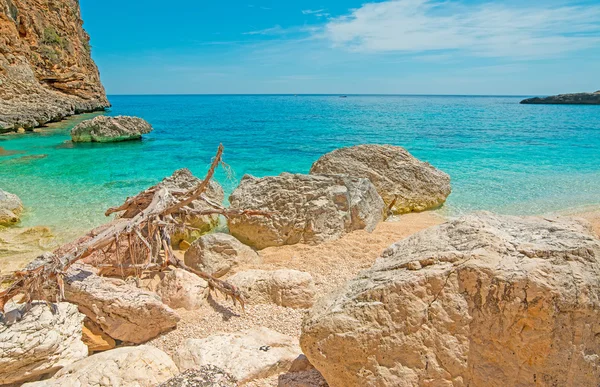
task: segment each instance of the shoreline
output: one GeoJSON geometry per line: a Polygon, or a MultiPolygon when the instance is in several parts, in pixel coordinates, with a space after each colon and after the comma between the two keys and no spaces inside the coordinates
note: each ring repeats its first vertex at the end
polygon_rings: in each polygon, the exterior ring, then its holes
{"type": "MultiPolygon", "coordinates": [[[[65,235],[58,234],[50,227],[44,225],[0,227],[0,274],[10,273],[24,268],[29,262],[45,252],[51,251],[74,242],[98,227],[102,227],[108,221],[91,229],[83,229],[78,232],[72,231],[65,235]]],[[[385,228],[392,236],[396,230],[402,236],[407,230],[403,227],[408,220],[415,223],[411,227],[419,228],[420,223],[433,225],[434,219],[441,223],[468,214],[454,215],[443,214],[443,208],[438,210],[419,212],[415,212],[393,217],[380,223],[379,228],[385,228]]],[[[580,218],[587,221],[596,235],[600,238],[600,205],[586,205],[535,215],[525,215],[527,216],[550,217],[565,217],[580,218]]],[[[314,246],[297,244],[272,248],[268,248],[261,251],[267,254],[274,250],[280,249],[291,257],[296,249],[301,250],[309,250],[314,246]]],[[[353,235],[359,233],[379,237],[377,228],[373,235],[362,231],[358,231],[348,234],[353,235]]],[[[223,231],[221,228],[213,231],[223,231]]],[[[391,244],[398,240],[394,240],[391,244]]]]}

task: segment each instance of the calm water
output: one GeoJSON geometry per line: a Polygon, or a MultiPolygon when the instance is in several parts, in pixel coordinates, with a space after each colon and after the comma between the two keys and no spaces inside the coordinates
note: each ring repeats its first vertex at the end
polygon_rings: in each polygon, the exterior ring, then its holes
{"type": "Polygon", "coordinates": [[[235,176],[217,175],[228,193],[235,187],[237,180],[247,173],[259,176],[278,174],[283,171],[306,173],[319,156],[338,147],[364,143],[388,143],[403,146],[416,156],[449,173],[452,179],[453,191],[443,211],[454,214],[480,209],[513,214],[535,214],[600,203],[600,106],[519,105],[520,97],[378,96],[297,96],[112,96],[110,115],[135,115],[147,119],[156,129],[142,141],[111,144],[71,144],[68,130],[77,122],[89,115],[62,123],[41,133],[0,137],[0,147],[16,154],[0,156],[0,187],[18,194],[28,208],[22,224],[26,226],[39,224],[52,226],[61,235],[70,235],[104,222],[103,212],[107,207],[121,203],[126,196],[134,194],[181,167],[187,167],[199,176],[203,175],[219,143],[225,145],[225,160],[232,168],[235,176]]]}

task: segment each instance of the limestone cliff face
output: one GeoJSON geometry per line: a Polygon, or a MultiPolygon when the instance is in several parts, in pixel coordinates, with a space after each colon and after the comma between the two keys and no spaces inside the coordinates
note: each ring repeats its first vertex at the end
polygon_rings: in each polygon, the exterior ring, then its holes
{"type": "Polygon", "coordinates": [[[73,114],[104,109],[109,106],[104,89],[101,83],[98,70],[90,55],[89,37],[83,28],[78,0],[0,0],[0,132],[15,130],[19,128],[30,129],[48,122],[56,121],[73,114]]]}

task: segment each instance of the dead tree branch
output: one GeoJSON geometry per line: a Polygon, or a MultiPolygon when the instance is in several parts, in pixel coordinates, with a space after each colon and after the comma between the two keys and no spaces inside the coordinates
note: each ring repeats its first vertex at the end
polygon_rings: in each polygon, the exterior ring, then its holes
{"type": "Polygon", "coordinates": [[[41,289],[49,282],[54,282],[59,290],[58,299],[62,299],[63,290],[63,277],[71,265],[95,252],[107,253],[113,248],[118,261],[114,264],[100,262],[96,264],[101,272],[113,271],[139,276],[141,272],[162,270],[169,266],[174,266],[195,274],[208,282],[210,289],[232,298],[234,305],[238,302],[244,307],[244,299],[235,287],[206,273],[190,268],[173,254],[169,236],[176,227],[187,227],[183,222],[174,218],[174,214],[193,214],[202,215],[219,214],[227,217],[232,215],[271,216],[269,214],[257,211],[230,210],[211,200],[204,194],[217,168],[222,162],[223,146],[220,145],[204,179],[191,189],[187,191],[170,190],[164,187],[154,186],[133,197],[128,198],[121,206],[108,209],[105,214],[109,215],[115,213],[136,214],[124,221],[114,223],[84,243],[64,253],[59,257],[53,256],[51,261],[32,269],[21,271],[14,274],[12,284],[5,290],[0,292],[0,312],[4,310],[6,303],[18,295],[22,295],[22,301],[29,302],[35,299],[44,299],[41,289]],[[201,200],[209,204],[213,209],[205,210],[196,210],[189,205],[196,200],[201,200]],[[124,243],[126,248],[119,251],[124,243]]]}

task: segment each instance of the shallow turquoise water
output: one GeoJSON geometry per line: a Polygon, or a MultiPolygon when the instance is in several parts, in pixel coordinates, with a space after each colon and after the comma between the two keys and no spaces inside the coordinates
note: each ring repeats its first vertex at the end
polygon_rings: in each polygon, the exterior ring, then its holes
{"type": "Polygon", "coordinates": [[[538,214],[579,206],[600,204],[600,106],[519,105],[520,97],[390,96],[297,96],[112,96],[110,115],[135,115],[147,119],[156,129],[142,141],[111,144],[70,144],[69,129],[77,122],[92,115],[83,116],[38,133],[0,137],[0,148],[23,153],[0,156],[0,187],[18,194],[28,209],[22,223],[25,227],[38,224],[53,226],[59,235],[71,235],[105,221],[103,213],[107,207],[121,203],[126,196],[134,194],[181,167],[187,167],[199,176],[203,175],[219,143],[225,146],[225,160],[236,174],[231,178],[221,171],[217,177],[229,193],[245,172],[259,176],[277,174],[283,171],[306,173],[319,156],[338,147],[364,143],[389,143],[403,146],[416,156],[449,173],[452,179],[453,191],[444,209],[445,213],[454,214],[480,209],[516,214],[538,214]]]}

